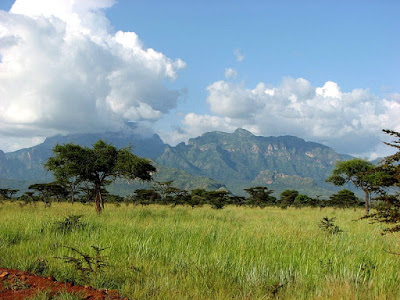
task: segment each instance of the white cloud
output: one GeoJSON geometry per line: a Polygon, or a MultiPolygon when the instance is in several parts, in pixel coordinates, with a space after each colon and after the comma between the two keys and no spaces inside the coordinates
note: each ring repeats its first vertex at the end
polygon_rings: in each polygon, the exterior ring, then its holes
{"type": "Polygon", "coordinates": [[[245,57],[241,51],[240,49],[235,49],[234,51],[234,55],[237,62],[242,62],[245,58],[245,57]]]}
{"type": "Polygon", "coordinates": [[[225,70],[225,78],[228,79],[232,78],[236,78],[238,74],[237,71],[232,68],[228,68],[226,69],[225,70]]]}
{"type": "Polygon", "coordinates": [[[228,132],[237,127],[242,127],[251,131],[255,134],[267,136],[272,135],[295,135],[309,140],[323,143],[332,146],[335,150],[345,153],[368,155],[379,155],[381,141],[384,137],[380,129],[387,128],[400,131],[400,103],[396,94],[388,98],[380,98],[363,89],[355,89],[350,92],[342,92],[338,84],[329,81],[320,87],[313,87],[309,81],[302,79],[285,78],[279,86],[273,86],[260,82],[254,89],[250,89],[241,84],[236,84],[224,81],[217,81],[207,87],[208,94],[207,101],[214,116],[187,114],[182,131],[186,137],[195,136],[210,128],[226,128],[228,132]]]}
{"type": "Polygon", "coordinates": [[[179,59],[173,60],[151,48],[144,48],[138,36],[133,32],[113,32],[103,10],[113,5],[114,1],[108,0],[16,0],[9,13],[0,10],[0,149],[12,149],[7,144],[6,140],[13,136],[28,138],[46,136],[53,134],[118,129],[124,121],[155,122],[165,113],[176,107],[180,91],[168,89],[164,84],[165,80],[174,80],[179,70],[185,67],[185,63],[179,59]]]}
{"type": "Polygon", "coordinates": [[[160,131],[159,134],[164,141],[172,145],[175,145],[180,142],[184,141],[186,142],[189,138],[198,136],[206,132],[213,131],[217,131],[232,132],[238,127],[233,124],[231,119],[227,117],[223,117],[208,115],[200,115],[193,113],[187,113],[182,122],[183,126],[176,129],[172,131],[160,131]]]}

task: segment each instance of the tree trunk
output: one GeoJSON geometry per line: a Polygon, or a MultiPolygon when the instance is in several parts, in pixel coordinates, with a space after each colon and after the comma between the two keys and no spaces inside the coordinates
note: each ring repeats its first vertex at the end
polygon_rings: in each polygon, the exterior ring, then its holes
{"type": "Polygon", "coordinates": [[[101,194],[100,189],[99,192],[100,201],[102,209],[104,209],[104,200],[101,194]]]}
{"type": "Polygon", "coordinates": [[[97,187],[96,185],[95,190],[95,206],[97,214],[99,214],[100,215],[102,211],[101,202],[101,200],[100,187],[97,187]]]}
{"type": "Polygon", "coordinates": [[[71,199],[71,203],[74,204],[74,199],[75,201],[74,197],[75,191],[74,187],[71,187],[71,191],[70,195],[71,199]]]}
{"type": "Polygon", "coordinates": [[[369,203],[369,191],[365,189],[363,190],[365,194],[365,203],[366,215],[368,215],[370,210],[369,203]]]}

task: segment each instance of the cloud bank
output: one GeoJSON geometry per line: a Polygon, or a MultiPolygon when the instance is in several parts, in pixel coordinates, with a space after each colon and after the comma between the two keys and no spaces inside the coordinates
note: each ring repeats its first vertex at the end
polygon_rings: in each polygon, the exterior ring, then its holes
{"type": "Polygon", "coordinates": [[[258,135],[295,135],[308,140],[324,143],[341,152],[373,156],[380,155],[374,151],[382,152],[381,142],[383,137],[380,129],[387,128],[400,131],[400,101],[396,94],[385,98],[380,98],[372,94],[366,89],[355,89],[350,92],[343,92],[337,83],[329,81],[320,87],[314,87],[308,80],[301,78],[285,78],[278,87],[259,82],[254,89],[246,88],[244,83],[239,84],[226,81],[218,81],[211,84],[207,87],[208,94],[207,101],[213,115],[200,115],[192,113],[186,115],[183,122],[183,126],[178,133],[181,139],[195,136],[203,132],[215,130],[232,131],[238,127],[245,128],[258,135]]]}
{"type": "Polygon", "coordinates": [[[110,0],[17,0],[8,13],[0,10],[0,149],[19,147],[15,142],[18,136],[23,144],[36,141],[38,137],[62,133],[85,132],[118,129],[124,121],[155,122],[165,113],[176,107],[181,91],[168,89],[165,84],[165,80],[175,80],[179,70],[185,67],[185,63],[179,59],[173,60],[151,48],[145,48],[135,32],[113,31],[103,11],[115,3],[110,0]]]}

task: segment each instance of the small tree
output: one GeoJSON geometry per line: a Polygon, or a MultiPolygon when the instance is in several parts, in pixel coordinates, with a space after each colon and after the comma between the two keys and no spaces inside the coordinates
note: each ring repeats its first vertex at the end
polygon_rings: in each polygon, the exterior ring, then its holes
{"type": "Polygon", "coordinates": [[[52,183],[39,183],[31,185],[28,187],[30,190],[34,190],[38,195],[40,199],[44,202],[46,206],[50,206],[52,199],[57,199],[59,202],[59,200],[67,197],[68,196],[68,192],[64,187],[60,185],[55,182],[50,182],[52,183]]]}
{"type": "Polygon", "coordinates": [[[368,214],[370,209],[369,206],[369,202],[370,194],[373,189],[371,182],[371,177],[369,173],[367,173],[373,169],[373,164],[363,159],[356,158],[351,160],[345,161],[338,161],[333,171],[331,176],[326,179],[327,182],[330,182],[337,186],[341,186],[350,181],[355,187],[360,188],[364,191],[365,195],[365,206],[366,214],[368,214]]]}
{"type": "Polygon", "coordinates": [[[269,190],[268,187],[256,186],[258,187],[253,187],[246,189],[244,189],[250,196],[248,201],[249,205],[253,206],[257,206],[261,208],[263,208],[268,205],[272,205],[276,203],[276,198],[270,195],[273,193],[273,190],[269,190]]]}
{"type": "Polygon", "coordinates": [[[358,199],[352,191],[346,189],[342,189],[344,190],[341,190],[337,193],[330,196],[330,204],[333,206],[344,208],[354,207],[358,205],[359,201],[358,199]]]}
{"type": "Polygon", "coordinates": [[[138,204],[145,205],[153,204],[157,203],[161,200],[161,196],[160,195],[156,190],[152,189],[136,189],[133,196],[133,202],[138,204]]]}
{"type": "Polygon", "coordinates": [[[206,195],[208,201],[212,208],[217,209],[221,209],[227,204],[229,192],[222,190],[218,190],[214,191],[208,191],[206,195]]]}
{"type": "Polygon", "coordinates": [[[4,199],[12,199],[13,195],[17,193],[20,190],[9,189],[5,188],[7,189],[0,189],[0,200],[1,198],[4,199]]]}
{"type": "Polygon", "coordinates": [[[247,201],[245,197],[239,196],[230,196],[228,201],[230,205],[231,204],[235,205],[239,207],[244,205],[247,204],[247,201]]]}
{"type": "Polygon", "coordinates": [[[137,178],[148,181],[152,179],[152,173],[156,171],[149,161],[132,154],[130,147],[118,149],[112,145],[107,143],[100,139],[90,148],[70,143],[62,145],[56,145],[53,149],[54,156],[49,158],[45,165],[48,170],[53,172],[55,176],[59,181],[64,182],[73,178],[77,180],[81,183],[86,183],[91,185],[93,189],[95,206],[97,213],[100,214],[104,208],[104,200],[102,196],[102,188],[108,185],[117,178],[125,178],[129,180],[133,180],[137,178]]]}
{"type": "Polygon", "coordinates": [[[281,205],[287,207],[287,206],[291,206],[296,198],[299,194],[299,192],[295,190],[284,190],[280,195],[280,197],[281,205]]]}
{"type": "Polygon", "coordinates": [[[303,194],[298,194],[300,195],[297,195],[293,203],[293,206],[300,208],[308,205],[312,205],[313,199],[308,196],[303,194]]]}
{"type": "Polygon", "coordinates": [[[204,189],[193,189],[195,190],[191,190],[189,195],[188,204],[193,208],[196,206],[200,206],[207,202],[207,191],[204,189]]]}

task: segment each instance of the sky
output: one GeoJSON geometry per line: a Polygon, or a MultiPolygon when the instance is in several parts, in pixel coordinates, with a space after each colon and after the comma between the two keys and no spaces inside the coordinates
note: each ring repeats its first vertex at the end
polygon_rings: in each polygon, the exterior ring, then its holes
{"type": "Polygon", "coordinates": [[[126,121],[137,122],[140,134],[158,133],[164,141],[173,145],[208,131],[222,131],[231,132],[240,127],[262,136],[293,135],[330,146],[339,152],[370,158],[389,154],[392,150],[381,142],[388,138],[380,131],[385,128],[400,131],[400,1],[392,0],[313,1],[231,0],[210,1],[98,0],[0,0],[0,148],[6,152],[38,144],[48,135],[119,130],[126,121]]]}

